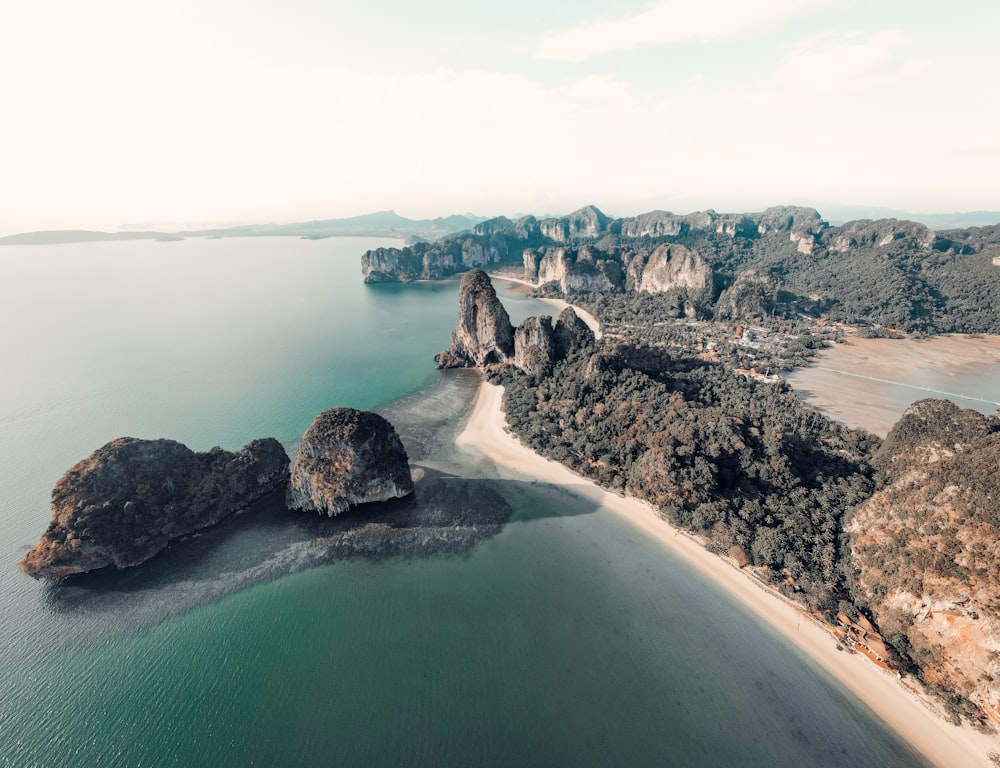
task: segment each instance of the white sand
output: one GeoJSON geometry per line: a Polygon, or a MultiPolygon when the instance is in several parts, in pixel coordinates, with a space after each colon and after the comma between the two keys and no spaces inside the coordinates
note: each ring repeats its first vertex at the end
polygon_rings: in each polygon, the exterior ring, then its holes
{"type": "MultiPolygon", "coordinates": [[[[572,307],[577,315],[595,334],[595,338],[599,340],[602,336],[602,332],[599,321],[590,313],[579,307],[557,298],[540,298],[539,300],[549,304],[561,311],[568,307],[572,307]]],[[[501,275],[491,275],[491,279],[496,279],[527,286],[534,288],[535,284],[527,280],[501,275]]]]}
{"type": "Polygon", "coordinates": [[[918,750],[936,765],[958,768],[992,765],[987,756],[991,750],[1000,750],[1000,739],[983,736],[969,727],[957,728],[931,712],[925,703],[902,687],[895,677],[875,666],[862,655],[837,651],[834,639],[804,613],[721,558],[708,553],[700,543],[663,522],[648,504],[609,492],[557,463],[541,457],[507,432],[502,407],[502,388],[483,382],[467,425],[455,442],[463,448],[480,452],[512,477],[533,479],[572,488],[573,492],[618,514],[685,559],[689,564],[740,600],[835,677],[863,701],[918,750]]]}

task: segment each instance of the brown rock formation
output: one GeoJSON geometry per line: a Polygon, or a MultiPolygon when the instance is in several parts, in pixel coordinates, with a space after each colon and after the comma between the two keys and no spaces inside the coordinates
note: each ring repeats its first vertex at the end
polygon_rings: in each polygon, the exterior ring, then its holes
{"type": "Polygon", "coordinates": [[[616,290],[622,287],[625,278],[620,263],[592,246],[582,246],[578,248],[556,247],[545,249],[538,262],[537,271],[537,281],[540,286],[550,282],[558,283],[563,294],[585,291],[592,292],[603,292],[616,290]]]}
{"type": "Polygon", "coordinates": [[[481,270],[473,269],[463,277],[459,293],[459,320],[451,336],[452,346],[434,357],[440,368],[487,366],[496,363],[506,363],[512,360],[514,353],[514,332],[508,314],[498,298],[488,275],[481,270]]]}
{"type": "Polygon", "coordinates": [[[392,424],[378,414],[349,408],[333,408],[318,415],[304,435],[291,475],[286,500],[288,507],[334,516],[356,505],[402,497],[414,491],[406,452],[392,424]]]}
{"type": "Polygon", "coordinates": [[[556,356],[555,337],[551,317],[545,315],[537,317],[529,317],[515,330],[515,345],[514,364],[524,372],[537,377],[549,376],[552,372],[556,356]]]}
{"type": "Polygon", "coordinates": [[[647,258],[637,258],[630,263],[629,269],[637,291],[652,293],[664,292],[674,288],[686,288],[691,298],[704,300],[711,297],[713,284],[713,273],[710,265],[699,255],[682,245],[672,244],[659,245],[647,258]]]}
{"type": "Polygon", "coordinates": [[[255,440],[236,453],[217,448],[199,454],[172,440],[147,440],[125,437],[110,442],[67,471],[52,490],[52,520],[42,538],[19,564],[20,569],[33,577],[55,579],[112,566],[122,568],[140,564],[166,547],[172,540],[213,524],[230,514],[246,507],[288,480],[288,458],[279,442],[271,438],[255,440]]]}
{"type": "Polygon", "coordinates": [[[912,405],[890,432],[876,460],[886,484],[856,511],[846,527],[856,582],[886,639],[913,659],[925,681],[948,695],[962,697],[996,713],[1000,690],[1000,503],[1000,421],[942,400],[924,400],[912,405]]]}
{"type": "Polygon", "coordinates": [[[572,307],[566,307],[560,314],[554,329],[555,351],[555,358],[559,360],[564,359],[575,350],[592,347],[595,342],[595,335],[591,329],[576,313],[572,307]]]}

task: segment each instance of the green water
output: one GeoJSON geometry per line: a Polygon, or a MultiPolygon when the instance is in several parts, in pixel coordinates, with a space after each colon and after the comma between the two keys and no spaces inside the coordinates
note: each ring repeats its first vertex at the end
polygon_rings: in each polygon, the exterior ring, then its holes
{"type": "MultiPolygon", "coordinates": [[[[906,766],[923,764],[858,704],[729,598],[701,582],[667,552],[611,515],[556,489],[500,478],[489,463],[451,449],[451,439],[468,407],[476,379],[435,373],[429,355],[446,345],[456,314],[456,285],[364,287],[357,256],[373,243],[357,240],[302,241],[282,238],[0,249],[0,358],[10,363],[0,383],[0,455],[4,455],[0,587],[0,764],[12,766],[534,766],[906,766]],[[13,566],[47,523],[47,491],[65,467],[119,434],[174,437],[200,449],[218,443],[231,448],[266,433],[292,444],[318,410],[339,404],[386,408],[418,462],[444,472],[444,480],[502,499],[513,511],[502,532],[462,554],[326,562],[312,557],[317,520],[288,517],[275,503],[179,545],[132,573],[52,589],[22,576],[13,566]]],[[[504,295],[514,320],[541,309],[535,302],[504,295]]]]}

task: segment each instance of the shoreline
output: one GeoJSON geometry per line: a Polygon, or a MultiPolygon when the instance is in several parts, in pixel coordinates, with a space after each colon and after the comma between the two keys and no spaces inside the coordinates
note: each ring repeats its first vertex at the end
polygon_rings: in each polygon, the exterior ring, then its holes
{"type": "Polygon", "coordinates": [[[534,452],[508,431],[502,407],[503,387],[482,381],[467,423],[454,442],[460,449],[476,451],[515,476],[526,477],[567,488],[573,494],[604,507],[646,533],[681,558],[763,620],[860,699],[917,751],[940,768],[990,767],[989,752],[1000,748],[1000,740],[975,731],[969,724],[958,728],[930,710],[928,703],[905,687],[896,676],[878,668],[861,653],[850,654],[836,650],[836,640],[804,611],[758,583],[724,559],[708,552],[695,538],[661,520],[648,503],[605,490],[592,481],[534,452]]]}
{"type": "MultiPolygon", "coordinates": [[[[545,298],[539,297],[538,300],[546,303],[554,307],[560,311],[571,307],[577,315],[594,333],[596,340],[600,340],[603,336],[599,321],[589,312],[562,299],[554,298],[545,298]]],[[[537,287],[529,281],[514,277],[496,274],[489,274],[490,280],[501,280],[529,287],[533,289],[537,287]]]]}
{"type": "Polygon", "coordinates": [[[985,371],[995,366],[1000,371],[1000,335],[975,335],[948,334],[924,339],[868,339],[850,335],[846,342],[822,349],[810,365],[790,372],[784,379],[806,402],[831,419],[852,428],[861,428],[883,438],[909,405],[918,400],[930,397],[949,399],[963,409],[973,408],[989,414],[996,408],[989,402],[997,399],[981,381],[978,391],[967,390],[960,377],[985,371]]]}

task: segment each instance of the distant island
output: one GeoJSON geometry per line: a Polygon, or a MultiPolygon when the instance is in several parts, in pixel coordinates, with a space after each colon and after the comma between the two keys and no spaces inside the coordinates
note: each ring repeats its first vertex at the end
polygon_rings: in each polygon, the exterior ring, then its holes
{"type": "Polygon", "coordinates": [[[107,232],[84,230],[52,230],[22,233],[0,237],[0,245],[34,245],[131,240],[147,240],[168,241],[189,238],[208,238],[266,236],[296,236],[308,239],[320,239],[339,236],[361,236],[411,238],[422,240],[433,240],[461,231],[467,231],[485,218],[469,214],[460,214],[430,219],[409,219],[389,210],[352,217],[318,220],[287,224],[266,224],[168,232],[150,231],[133,231],[107,232]]]}

